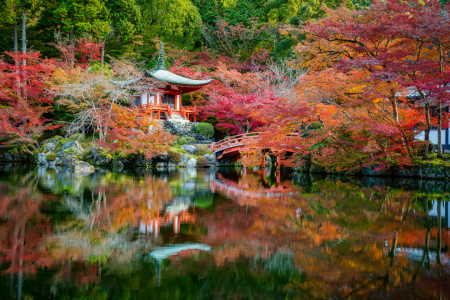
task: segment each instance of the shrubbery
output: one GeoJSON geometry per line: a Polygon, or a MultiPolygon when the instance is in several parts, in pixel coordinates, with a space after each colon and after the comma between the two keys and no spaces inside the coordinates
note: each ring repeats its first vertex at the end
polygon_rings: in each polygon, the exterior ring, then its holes
{"type": "Polygon", "coordinates": [[[46,156],[47,161],[52,161],[56,160],[56,156],[57,157],[55,153],[51,153],[46,156]]]}
{"type": "Polygon", "coordinates": [[[178,143],[180,146],[185,145],[195,145],[196,143],[196,142],[195,138],[188,136],[183,136],[177,139],[178,143]]]}
{"type": "Polygon", "coordinates": [[[204,136],[209,139],[210,138],[214,135],[214,126],[209,123],[198,123],[195,127],[195,131],[199,134],[204,136]]]}
{"type": "Polygon", "coordinates": [[[202,156],[208,153],[209,151],[208,147],[206,146],[208,145],[200,145],[195,149],[194,154],[194,155],[201,156],[202,156]]]}
{"type": "Polygon", "coordinates": [[[202,156],[200,156],[199,158],[198,156],[197,162],[197,166],[201,168],[202,167],[208,167],[210,166],[208,161],[206,157],[202,156]]]}
{"type": "Polygon", "coordinates": [[[168,158],[171,163],[177,164],[181,162],[182,160],[182,154],[180,152],[174,151],[170,150],[172,151],[168,151],[168,158]]]}

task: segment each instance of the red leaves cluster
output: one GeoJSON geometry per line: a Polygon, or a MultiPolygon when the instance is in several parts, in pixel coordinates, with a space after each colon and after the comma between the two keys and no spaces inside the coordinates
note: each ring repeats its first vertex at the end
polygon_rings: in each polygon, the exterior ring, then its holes
{"type": "Polygon", "coordinates": [[[175,138],[175,137],[167,133],[161,125],[155,121],[151,119],[151,116],[136,109],[131,109],[114,104],[112,104],[112,110],[105,110],[105,115],[102,119],[104,123],[101,125],[110,128],[107,138],[103,141],[99,142],[100,145],[108,147],[112,151],[119,151],[124,154],[142,154],[148,159],[152,158],[157,155],[161,154],[165,151],[169,150],[169,142],[175,138]]]}
{"type": "Polygon", "coordinates": [[[13,64],[4,60],[0,62],[0,136],[7,137],[14,136],[24,138],[28,135],[44,129],[43,126],[47,120],[41,115],[50,110],[53,99],[51,89],[47,84],[48,80],[52,75],[54,68],[54,59],[42,59],[40,52],[31,52],[24,54],[20,53],[16,54],[7,52],[7,56],[13,60],[13,64]]]}

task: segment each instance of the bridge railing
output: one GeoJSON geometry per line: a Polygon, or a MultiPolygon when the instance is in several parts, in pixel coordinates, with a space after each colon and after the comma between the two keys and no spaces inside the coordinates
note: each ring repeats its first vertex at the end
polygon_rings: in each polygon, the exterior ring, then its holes
{"type": "Polygon", "coordinates": [[[238,135],[224,139],[224,140],[214,143],[211,144],[210,149],[211,151],[215,152],[228,148],[239,145],[245,144],[245,141],[258,139],[257,138],[259,137],[259,132],[255,132],[251,133],[238,135]]]}

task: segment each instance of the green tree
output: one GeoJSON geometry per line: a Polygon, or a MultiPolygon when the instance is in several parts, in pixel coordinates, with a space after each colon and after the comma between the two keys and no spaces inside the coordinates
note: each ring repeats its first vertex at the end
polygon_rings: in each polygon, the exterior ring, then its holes
{"type": "Polygon", "coordinates": [[[64,32],[69,35],[72,46],[72,55],[74,52],[75,46],[74,42],[76,38],[87,34],[98,41],[104,41],[110,32],[111,31],[109,10],[106,6],[107,2],[106,0],[63,0],[56,3],[56,4],[47,2],[43,18],[41,18],[41,27],[51,27],[57,30],[64,32]],[[45,18],[45,16],[49,16],[51,21],[45,18]]]}
{"type": "MultiPolygon", "coordinates": [[[[185,47],[193,44],[194,41],[200,39],[201,18],[196,6],[189,0],[138,0],[141,6],[144,25],[144,43],[156,37],[168,43],[173,43],[185,47]]],[[[152,50],[154,50],[154,40],[150,45],[152,50]]],[[[149,51],[145,47],[144,52],[149,51]]]]}

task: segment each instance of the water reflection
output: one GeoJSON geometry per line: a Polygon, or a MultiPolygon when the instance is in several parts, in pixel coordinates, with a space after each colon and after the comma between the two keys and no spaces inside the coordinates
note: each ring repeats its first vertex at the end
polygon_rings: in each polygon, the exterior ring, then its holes
{"type": "Polygon", "coordinates": [[[179,169],[164,171],[140,169],[121,173],[97,172],[86,177],[77,176],[63,169],[34,169],[9,165],[0,174],[0,261],[2,272],[0,288],[9,292],[10,299],[33,298],[115,299],[258,298],[310,299],[409,298],[424,299],[449,297],[449,206],[445,183],[406,180],[366,179],[290,175],[269,170],[211,170],[179,169]]]}

